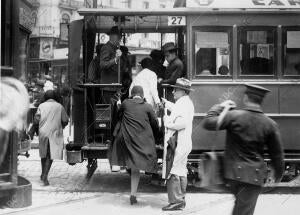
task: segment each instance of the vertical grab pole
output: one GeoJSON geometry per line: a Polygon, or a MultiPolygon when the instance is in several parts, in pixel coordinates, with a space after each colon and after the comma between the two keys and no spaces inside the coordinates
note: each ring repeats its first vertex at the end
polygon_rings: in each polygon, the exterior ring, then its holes
{"type": "MultiPolygon", "coordinates": [[[[168,133],[168,131],[166,127],[164,129],[165,134],[164,132],[164,138],[163,155],[163,162],[162,173],[162,177],[163,179],[167,179],[166,170],[166,163],[167,149],[168,133]]],[[[164,86],[163,91],[163,97],[166,98],[166,89],[164,86]]],[[[167,109],[168,108],[164,107],[164,116],[168,115],[167,114],[167,109]]]]}
{"type": "MultiPolygon", "coordinates": [[[[121,67],[120,62],[121,64],[121,58],[119,58],[118,61],[118,81],[119,85],[121,82],[120,78],[121,80],[120,73],[121,67]]],[[[118,16],[118,28],[120,31],[121,22],[121,18],[122,17],[118,16]]],[[[117,48],[120,48],[120,44],[119,47],[117,48]]]]}

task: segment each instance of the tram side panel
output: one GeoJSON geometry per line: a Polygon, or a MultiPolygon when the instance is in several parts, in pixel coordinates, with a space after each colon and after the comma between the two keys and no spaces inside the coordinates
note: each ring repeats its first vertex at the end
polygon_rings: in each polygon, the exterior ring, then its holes
{"type": "MultiPolygon", "coordinates": [[[[199,85],[194,87],[195,91],[190,95],[195,105],[195,109],[196,115],[194,119],[193,138],[193,151],[211,151],[212,149],[219,150],[224,150],[225,136],[225,132],[223,131],[215,132],[217,131],[208,131],[202,128],[202,120],[205,114],[210,108],[210,107],[227,99],[230,99],[236,102],[239,108],[243,108],[243,95],[244,87],[241,85],[232,84],[220,85],[222,84],[214,85],[199,85]]],[[[290,84],[285,85],[271,84],[260,84],[272,91],[266,98],[263,104],[263,109],[266,114],[270,115],[271,118],[276,121],[279,126],[281,132],[284,149],[286,151],[297,153],[298,151],[300,159],[300,131],[299,127],[300,123],[299,109],[300,95],[300,90],[299,86],[290,84]]]]}

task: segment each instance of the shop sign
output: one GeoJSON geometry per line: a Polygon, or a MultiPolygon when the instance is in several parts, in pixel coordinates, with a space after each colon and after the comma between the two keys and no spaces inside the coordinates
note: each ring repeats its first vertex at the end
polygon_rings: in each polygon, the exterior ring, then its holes
{"type": "Polygon", "coordinates": [[[39,29],[39,36],[53,36],[54,32],[54,28],[51,26],[40,26],[39,29]]]}
{"type": "Polygon", "coordinates": [[[245,9],[250,8],[248,9],[263,8],[270,8],[268,9],[280,8],[285,9],[283,8],[292,9],[300,9],[300,0],[225,0],[187,0],[186,6],[188,7],[207,8],[220,8],[237,9],[241,8],[245,9]]]}
{"type": "Polygon", "coordinates": [[[53,59],[53,39],[51,38],[41,38],[40,41],[40,58],[43,59],[53,59]]]}
{"type": "Polygon", "coordinates": [[[32,12],[30,8],[21,1],[20,0],[19,17],[19,24],[23,26],[25,28],[31,31],[32,31],[34,24],[34,20],[32,16],[31,17],[31,12],[32,12]]]}

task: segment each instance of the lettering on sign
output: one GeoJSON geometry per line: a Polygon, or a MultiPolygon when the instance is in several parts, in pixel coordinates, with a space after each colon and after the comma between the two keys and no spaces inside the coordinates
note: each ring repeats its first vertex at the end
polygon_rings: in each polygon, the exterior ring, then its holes
{"type": "Polygon", "coordinates": [[[40,26],[39,28],[39,32],[40,36],[53,36],[53,34],[54,30],[52,26],[40,26]]]}
{"type": "Polygon", "coordinates": [[[185,26],[186,24],[186,17],[184,16],[169,16],[168,19],[168,26],[185,26]]]}
{"type": "Polygon", "coordinates": [[[186,2],[187,7],[211,8],[263,8],[270,8],[268,9],[277,8],[300,8],[300,0],[237,0],[225,0],[227,1],[221,0],[187,0],[187,4],[186,2]]]}

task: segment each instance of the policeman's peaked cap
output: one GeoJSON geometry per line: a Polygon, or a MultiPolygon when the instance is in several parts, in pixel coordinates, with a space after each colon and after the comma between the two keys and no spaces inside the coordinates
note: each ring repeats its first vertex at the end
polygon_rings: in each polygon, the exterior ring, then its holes
{"type": "Polygon", "coordinates": [[[246,87],[245,94],[249,95],[249,94],[261,97],[263,97],[261,98],[265,97],[266,94],[270,92],[270,90],[266,88],[262,87],[258,85],[250,84],[245,84],[246,87]]]}

